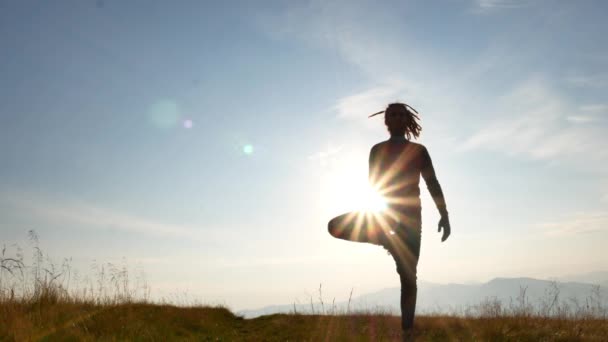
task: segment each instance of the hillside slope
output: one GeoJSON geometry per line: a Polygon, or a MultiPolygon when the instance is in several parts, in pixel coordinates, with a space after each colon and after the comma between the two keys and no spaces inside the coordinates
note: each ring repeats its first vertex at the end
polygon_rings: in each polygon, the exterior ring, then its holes
{"type": "MultiPolygon", "coordinates": [[[[235,315],[225,308],[199,307],[182,308],[164,305],[142,304],[125,304],[110,306],[98,306],[78,304],[19,305],[0,304],[0,341],[38,340],[49,341],[76,340],[86,341],[101,340],[193,340],[254,341],[394,341],[400,340],[399,317],[372,314],[321,316],[278,314],[247,320],[235,315]]],[[[568,320],[522,317],[504,317],[471,319],[452,317],[420,316],[416,321],[416,335],[418,341],[536,341],[540,340],[555,341],[603,341],[608,334],[608,322],[600,320],[568,320]]]]}

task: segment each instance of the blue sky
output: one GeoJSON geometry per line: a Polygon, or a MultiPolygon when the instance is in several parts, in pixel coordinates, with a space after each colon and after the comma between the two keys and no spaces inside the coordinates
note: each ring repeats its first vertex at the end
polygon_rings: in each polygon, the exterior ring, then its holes
{"type": "Polygon", "coordinates": [[[327,297],[346,298],[353,287],[356,294],[399,284],[391,258],[379,248],[335,240],[325,231],[328,219],[360,205],[367,178],[368,148],[387,137],[381,118],[366,119],[392,101],[407,101],[421,113],[423,131],[420,141],[428,147],[446,196],[454,233],[443,245],[434,227],[439,217],[423,185],[423,243],[418,279],[437,282],[485,281],[498,276],[549,277],[607,269],[608,255],[603,249],[608,239],[608,103],[605,96],[608,87],[607,4],[602,1],[573,2],[509,0],[447,1],[385,1],[230,2],[223,5],[197,1],[104,1],[6,1],[0,4],[0,160],[0,242],[25,244],[29,228],[39,232],[42,247],[54,258],[72,257],[75,266],[86,269],[92,260],[115,262],[123,259],[144,269],[154,295],[163,296],[185,292],[203,301],[225,303],[236,309],[307,300],[321,282],[327,297]]]}

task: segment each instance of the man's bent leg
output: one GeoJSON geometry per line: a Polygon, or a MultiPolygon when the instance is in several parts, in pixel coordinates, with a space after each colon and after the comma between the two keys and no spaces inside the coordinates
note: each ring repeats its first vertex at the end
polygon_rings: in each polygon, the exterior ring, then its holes
{"type": "Polygon", "coordinates": [[[364,212],[351,212],[336,217],[329,221],[328,226],[328,231],[333,237],[350,241],[371,243],[382,246],[386,235],[385,231],[390,230],[387,219],[375,214],[364,212]]]}

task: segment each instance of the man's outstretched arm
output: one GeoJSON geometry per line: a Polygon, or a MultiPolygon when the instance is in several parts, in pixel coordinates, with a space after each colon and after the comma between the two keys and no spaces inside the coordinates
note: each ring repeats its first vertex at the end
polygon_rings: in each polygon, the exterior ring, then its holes
{"type": "Polygon", "coordinates": [[[444,196],[444,195],[435,173],[430,156],[426,148],[422,147],[422,165],[421,174],[441,216],[441,218],[438,224],[438,229],[439,233],[443,229],[442,243],[448,238],[451,232],[446,202],[444,196]]]}

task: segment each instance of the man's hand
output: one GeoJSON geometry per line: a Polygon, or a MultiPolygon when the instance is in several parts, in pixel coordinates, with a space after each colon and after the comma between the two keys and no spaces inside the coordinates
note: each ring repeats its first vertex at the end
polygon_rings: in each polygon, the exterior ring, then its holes
{"type": "Polygon", "coordinates": [[[444,242],[450,236],[451,230],[451,229],[448,216],[446,215],[447,216],[442,216],[438,224],[438,232],[442,232],[441,231],[443,227],[443,235],[441,241],[444,242]]]}

